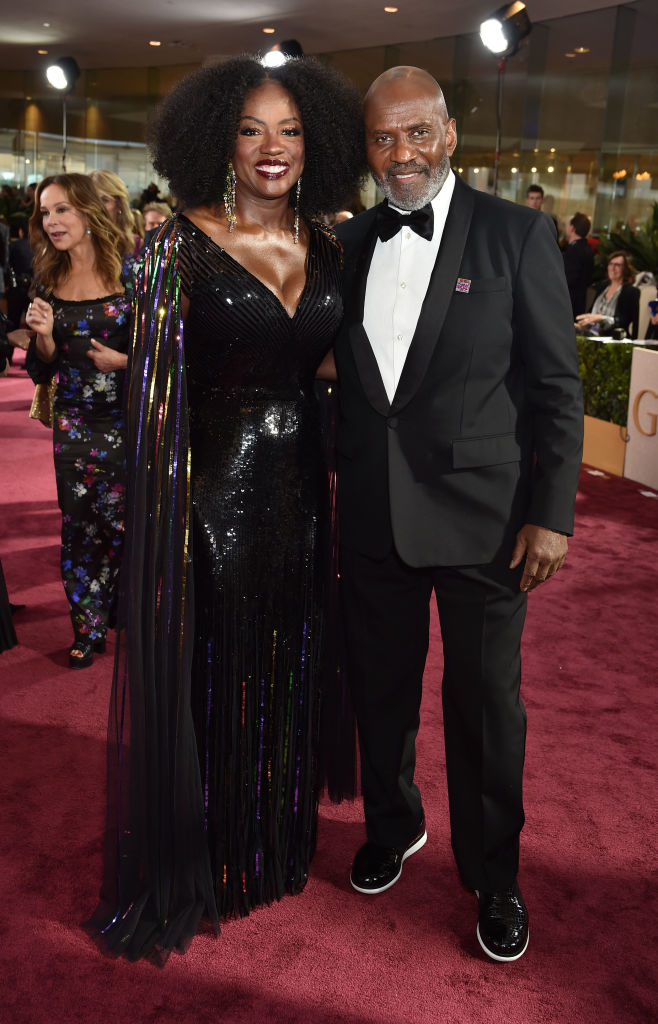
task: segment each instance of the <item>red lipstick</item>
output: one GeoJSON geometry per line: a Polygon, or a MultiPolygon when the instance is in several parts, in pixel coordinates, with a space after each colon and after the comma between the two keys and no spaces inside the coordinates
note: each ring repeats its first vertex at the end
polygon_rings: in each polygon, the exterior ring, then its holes
{"type": "Polygon", "coordinates": [[[286,161],[274,159],[261,159],[255,166],[256,173],[270,180],[274,180],[282,177],[286,175],[290,168],[286,161]]]}

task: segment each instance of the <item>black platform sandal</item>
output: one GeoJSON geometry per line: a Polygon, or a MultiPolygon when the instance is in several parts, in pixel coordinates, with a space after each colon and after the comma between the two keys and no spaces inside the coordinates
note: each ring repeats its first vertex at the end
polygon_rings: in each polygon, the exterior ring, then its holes
{"type": "Polygon", "coordinates": [[[69,667],[76,669],[81,669],[93,665],[94,649],[94,642],[88,639],[77,638],[69,651],[69,667]]]}
{"type": "Polygon", "coordinates": [[[86,635],[80,635],[75,638],[75,642],[70,649],[69,654],[69,664],[71,668],[84,668],[90,666],[93,662],[94,653],[103,654],[106,650],[106,638],[104,637],[92,640],[86,635]],[[76,655],[72,652],[80,652],[76,655]]]}

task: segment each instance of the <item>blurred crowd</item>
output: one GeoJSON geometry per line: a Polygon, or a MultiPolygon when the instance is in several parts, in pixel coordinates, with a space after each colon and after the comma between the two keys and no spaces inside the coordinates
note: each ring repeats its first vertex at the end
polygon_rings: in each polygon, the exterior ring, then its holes
{"type": "Polygon", "coordinates": [[[576,329],[579,333],[622,340],[627,339],[653,340],[658,338],[658,297],[654,272],[636,269],[629,253],[620,249],[602,252],[599,238],[591,235],[591,221],[584,213],[576,211],[565,223],[562,231],[556,217],[549,210],[550,205],[540,184],[531,184],[526,191],[526,205],[535,210],[547,212],[554,222],[562,250],[567,283],[569,290],[576,329]]]}

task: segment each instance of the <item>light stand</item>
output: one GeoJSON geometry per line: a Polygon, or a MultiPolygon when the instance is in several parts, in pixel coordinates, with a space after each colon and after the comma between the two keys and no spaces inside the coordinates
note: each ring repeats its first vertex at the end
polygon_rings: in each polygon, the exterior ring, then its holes
{"type": "Polygon", "coordinates": [[[502,139],[502,115],[503,93],[504,74],[506,69],[506,58],[501,58],[498,63],[497,88],[497,116],[496,121],[497,125],[496,144],[494,158],[493,189],[494,195],[498,195],[498,177],[502,139]]]}
{"type": "Polygon", "coordinates": [[[504,74],[506,69],[506,60],[518,51],[521,41],[530,33],[532,26],[524,3],[517,0],[514,3],[502,6],[480,25],[480,34],[483,44],[493,53],[499,56],[497,82],[497,98],[496,119],[497,129],[494,159],[493,192],[498,195],[498,179],[502,140],[502,115],[504,74]]]}
{"type": "Polygon", "coordinates": [[[66,99],[66,93],[63,93],[61,98],[62,100],[62,173],[66,173],[66,161],[67,139],[66,99]]]}
{"type": "Polygon", "coordinates": [[[80,75],[80,69],[75,59],[71,57],[60,58],[60,59],[46,69],[46,75],[50,84],[61,93],[62,103],[62,172],[66,174],[67,132],[67,110],[66,103],[67,97],[73,90],[80,75]]]}

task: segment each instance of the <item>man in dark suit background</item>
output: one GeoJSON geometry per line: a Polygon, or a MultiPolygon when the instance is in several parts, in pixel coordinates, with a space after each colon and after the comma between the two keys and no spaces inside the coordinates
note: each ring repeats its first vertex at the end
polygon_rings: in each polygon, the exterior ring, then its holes
{"type": "Polygon", "coordinates": [[[565,234],[567,244],[563,251],[564,268],[574,317],[585,312],[587,307],[587,291],[592,279],[594,261],[592,249],[586,239],[591,227],[590,219],[582,213],[576,213],[567,224],[565,234]]]}
{"type": "Polygon", "coordinates": [[[532,184],[527,188],[526,195],[526,205],[530,208],[538,210],[541,210],[544,202],[544,190],[539,184],[532,184]]]}
{"type": "Polygon", "coordinates": [[[340,387],[338,452],[342,586],[360,744],[367,841],[355,857],[350,880],[359,892],[380,893],[398,881],[404,859],[422,847],[427,837],[421,797],[413,779],[423,671],[428,646],[429,600],[436,592],[444,651],[443,708],[452,844],[462,882],[479,893],[478,938],[488,955],[497,960],[516,960],[528,946],[528,915],[517,881],[520,832],[524,821],[521,791],[526,717],[520,698],[520,644],[527,594],[559,569],[566,558],[581,454],[582,412],[572,313],[553,227],[545,215],[468,188],[449,169],[457,135],[437,82],[424,71],[403,66],[387,71],[372,84],[363,107],[370,168],[387,201],[336,229],[345,249],[345,321],[335,349],[340,387]]]}

